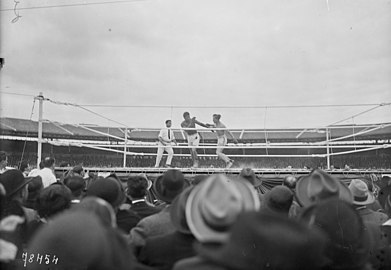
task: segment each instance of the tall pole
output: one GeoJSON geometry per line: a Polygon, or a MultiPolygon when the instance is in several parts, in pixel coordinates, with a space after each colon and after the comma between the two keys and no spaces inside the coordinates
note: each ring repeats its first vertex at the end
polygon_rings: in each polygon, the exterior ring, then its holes
{"type": "Polygon", "coordinates": [[[38,97],[37,97],[39,100],[39,110],[38,129],[38,141],[37,160],[37,168],[39,168],[39,163],[41,162],[42,158],[42,128],[43,110],[43,101],[44,99],[43,94],[44,93],[40,92],[38,97]]]}
{"type": "Polygon", "coordinates": [[[326,143],[327,147],[327,169],[330,170],[330,153],[329,138],[329,130],[330,129],[326,128],[326,141],[327,145],[326,143]]]}
{"type": "Polygon", "coordinates": [[[124,169],[126,166],[126,162],[127,154],[126,156],[127,149],[127,145],[128,135],[127,137],[128,133],[128,129],[126,127],[125,132],[125,142],[124,149],[123,164],[124,169]]]}

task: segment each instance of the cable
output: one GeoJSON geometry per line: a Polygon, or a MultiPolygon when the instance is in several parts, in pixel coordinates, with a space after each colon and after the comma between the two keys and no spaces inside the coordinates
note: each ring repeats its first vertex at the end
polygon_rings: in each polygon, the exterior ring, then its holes
{"type": "MultiPolygon", "coordinates": [[[[98,2],[82,3],[68,4],[52,5],[42,6],[22,7],[17,9],[20,10],[27,10],[42,9],[55,8],[70,7],[85,6],[98,5],[117,4],[126,3],[139,2],[148,1],[146,0],[119,0],[117,1],[110,1],[98,2]]],[[[16,6],[14,8],[0,9],[0,12],[10,11],[14,11],[16,6]]]]}
{"type": "Polygon", "coordinates": [[[364,114],[381,107],[383,106],[387,106],[391,104],[389,103],[381,103],[383,104],[379,104],[372,108],[366,110],[362,112],[356,114],[347,118],[340,120],[328,125],[327,127],[329,127],[335,125],[339,123],[344,122],[347,120],[349,120],[353,118],[364,114]]]}
{"type": "Polygon", "coordinates": [[[91,113],[105,119],[121,125],[121,126],[128,127],[126,124],[122,123],[104,116],[89,109],[83,107],[83,106],[73,103],[65,102],[55,101],[48,98],[44,98],[44,100],[51,102],[51,103],[59,105],[72,106],[76,107],[91,113]]]}
{"type": "Polygon", "coordinates": [[[0,91],[0,94],[13,95],[22,96],[31,97],[35,97],[35,95],[23,94],[19,93],[15,93],[3,91],[0,91]]]}
{"type": "Polygon", "coordinates": [[[298,105],[282,105],[268,106],[264,105],[258,106],[207,106],[203,105],[197,106],[185,106],[181,105],[177,106],[167,105],[116,105],[94,104],[82,104],[79,106],[90,107],[95,107],[118,108],[170,108],[168,109],[175,108],[199,108],[222,109],[226,108],[235,109],[269,109],[292,108],[318,108],[341,107],[359,107],[378,106],[391,105],[391,103],[384,103],[378,104],[330,104],[298,105]]]}
{"type": "MultiPolygon", "coordinates": [[[[24,142],[24,144],[22,153],[19,165],[19,169],[21,165],[21,163],[22,163],[25,151],[27,139],[29,132],[27,129],[26,136],[24,142]]],[[[31,121],[33,116],[35,105],[35,103],[36,99],[34,98],[31,112],[30,117],[30,121],[31,121]]]]}
{"type": "Polygon", "coordinates": [[[266,149],[266,155],[268,155],[268,153],[269,155],[267,146],[268,144],[268,137],[266,129],[266,125],[267,111],[267,107],[265,108],[264,123],[264,128],[265,140],[266,146],[265,151],[266,149]]]}

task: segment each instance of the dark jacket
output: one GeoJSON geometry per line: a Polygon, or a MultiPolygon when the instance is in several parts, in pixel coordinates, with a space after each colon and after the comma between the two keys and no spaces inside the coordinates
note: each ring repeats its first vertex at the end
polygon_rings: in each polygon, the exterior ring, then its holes
{"type": "Polygon", "coordinates": [[[129,234],[130,230],[136,226],[141,219],[139,215],[138,217],[138,214],[131,210],[125,210],[119,209],[116,215],[117,221],[117,227],[121,230],[127,234],[129,234]]]}
{"type": "Polygon", "coordinates": [[[151,205],[150,205],[144,201],[138,201],[140,202],[133,203],[131,204],[130,209],[137,213],[140,217],[141,219],[146,217],[157,213],[160,212],[161,209],[159,209],[151,205]]]}

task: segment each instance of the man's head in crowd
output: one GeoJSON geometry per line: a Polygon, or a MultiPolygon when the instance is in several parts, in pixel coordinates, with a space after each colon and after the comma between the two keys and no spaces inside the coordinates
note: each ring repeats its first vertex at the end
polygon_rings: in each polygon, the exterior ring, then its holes
{"type": "Polygon", "coordinates": [[[72,175],[74,176],[69,176],[64,179],[64,184],[71,190],[72,194],[72,199],[81,199],[84,190],[86,186],[85,180],[79,175],[72,175]]]}
{"type": "Polygon", "coordinates": [[[319,169],[314,169],[309,175],[302,177],[297,181],[296,188],[296,196],[299,202],[303,206],[308,206],[314,203],[317,203],[327,199],[333,199],[331,198],[340,199],[352,203],[353,200],[352,195],[348,187],[343,183],[337,179],[323,171],[319,169]]]}
{"type": "Polygon", "coordinates": [[[37,211],[41,218],[50,218],[59,213],[67,209],[71,206],[71,200],[72,194],[70,189],[66,186],[60,182],[56,182],[45,188],[41,192],[38,198],[37,203],[37,211]]]}
{"type": "Polygon", "coordinates": [[[372,192],[369,191],[367,184],[363,181],[359,179],[354,179],[349,183],[349,188],[352,193],[353,197],[353,204],[357,206],[362,206],[371,204],[375,202],[375,197],[372,192]]]}
{"type": "Polygon", "coordinates": [[[247,168],[243,168],[240,173],[239,176],[245,179],[251,183],[253,185],[255,185],[256,181],[256,176],[254,170],[250,169],[252,168],[245,167],[247,168]]]}
{"type": "Polygon", "coordinates": [[[41,176],[34,176],[31,181],[28,185],[28,197],[27,202],[29,202],[29,206],[33,207],[35,210],[36,206],[36,202],[38,198],[40,193],[43,189],[43,184],[41,176]]]}
{"type": "Polygon", "coordinates": [[[294,190],[296,186],[297,181],[296,177],[292,175],[287,175],[289,176],[284,177],[283,184],[283,186],[285,186],[292,190],[294,190]]]}
{"type": "Polygon", "coordinates": [[[0,183],[4,186],[6,193],[6,197],[8,201],[12,201],[13,200],[21,202],[26,201],[28,196],[28,189],[27,185],[33,180],[30,178],[28,179],[24,177],[21,171],[17,170],[9,170],[0,175],[0,183]]]}
{"type": "Polygon", "coordinates": [[[8,158],[6,152],[2,151],[0,151],[0,170],[4,169],[4,167],[5,169],[8,163],[8,158]]]}
{"type": "Polygon", "coordinates": [[[276,186],[271,189],[267,194],[266,192],[264,203],[264,208],[274,213],[277,213],[288,216],[290,208],[292,204],[293,200],[293,193],[288,187],[282,186],[276,186]]]}
{"type": "Polygon", "coordinates": [[[91,213],[91,212],[95,214],[100,220],[105,227],[110,227],[115,228],[117,225],[116,216],[114,210],[110,204],[106,201],[103,199],[97,197],[91,196],[83,198],[80,203],[76,205],[75,205],[74,209],[78,210],[80,209],[85,210],[91,213]]]}
{"type": "Polygon", "coordinates": [[[310,226],[315,227],[323,231],[326,235],[328,240],[328,244],[326,248],[325,254],[329,260],[327,269],[361,269],[367,262],[369,254],[370,245],[368,232],[366,229],[360,216],[352,204],[333,197],[332,199],[324,200],[314,204],[306,208],[301,215],[300,219],[310,226]]]}
{"type": "Polygon", "coordinates": [[[163,175],[160,176],[154,181],[153,188],[155,194],[159,200],[169,204],[182,192],[184,188],[188,187],[188,183],[183,174],[180,170],[172,169],[166,171],[163,175]]]}
{"type": "Polygon", "coordinates": [[[75,165],[77,166],[73,167],[72,172],[75,174],[79,175],[83,177],[84,175],[84,170],[82,166],[83,165],[75,165]]]}
{"type": "Polygon", "coordinates": [[[100,177],[91,184],[87,189],[86,196],[93,196],[101,198],[107,201],[112,206],[115,211],[117,211],[119,206],[123,203],[125,199],[125,195],[122,190],[121,184],[115,178],[111,177],[106,178],[100,177]]]}
{"type": "Polygon", "coordinates": [[[29,165],[27,161],[22,161],[20,164],[19,169],[22,173],[26,171],[27,169],[28,171],[29,165]]]}
{"type": "Polygon", "coordinates": [[[193,187],[186,204],[186,220],[192,233],[199,242],[204,243],[220,243],[226,240],[228,236],[229,229],[234,223],[241,212],[246,211],[259,209],[260,204],[258,195],[253,187],[247,181],[240,178],[234,180],[223,174],[215,174],[193,187]]]}
{"type": "Polygon", "coordinates": [[[128,178],[127,185],[127,193],[131,198],[133,200],[139,199],[143,199],[146,195],[148,187],[148,183],[146,179],[144,177],[140,176],[131,176],[128,178]]]}
{"type": "Polygon", "coordinates": [[[44,168],[48,168],[53,169],[55,165],[55,159],[51,157],[46,157],[43,161],[43,166],[44,168]]]}

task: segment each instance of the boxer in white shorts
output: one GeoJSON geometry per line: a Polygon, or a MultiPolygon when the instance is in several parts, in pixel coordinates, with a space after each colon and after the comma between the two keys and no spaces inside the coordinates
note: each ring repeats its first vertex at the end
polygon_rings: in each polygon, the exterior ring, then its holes
{"type": "MultiPolygon", "coordinates": [[[[217,146],[216,153],[219,158],[223,160],[226,164],[226,168],[230,168],[233,164],[234,161],[229,158],[228,156],[223,153],[224,147],[227,143],[227,138],[226,134],[229,134],[232,138],[235,144],[239,143],[238,142],[237,140],[229,130],[225,129],[226,130],[217,129],[216,132],[218,140],[217,141],[217,146]]],[[[207,124],[208,127],[222,128],[222,129],[227,127],[220,121],[221,115],[219,114],[213,114],[213,120],[214,124],[207,124]]]]}

